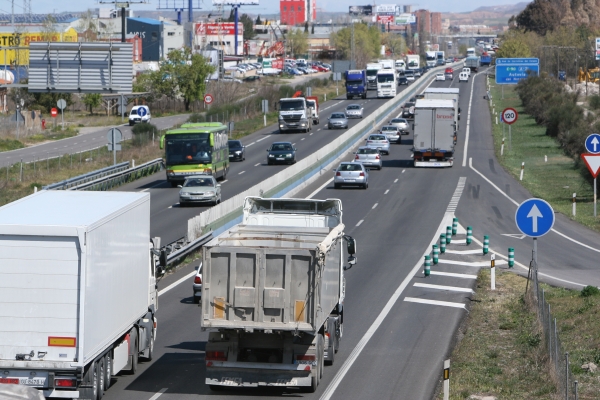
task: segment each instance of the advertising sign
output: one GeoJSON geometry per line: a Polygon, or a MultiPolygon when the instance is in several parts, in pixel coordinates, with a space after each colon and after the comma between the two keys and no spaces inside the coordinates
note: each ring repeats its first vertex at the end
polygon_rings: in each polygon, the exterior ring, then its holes
{"type": "MultiPolygon", "coordinates": [[[[235,35],[235,23],[231,22],[225,22],[223,23],[201,23],[195,24],[195,35],[235,35]]],[[[238,22],[238,35],[243,35],[243,24],[238,22]]]]}
{"type": "Polygon", "coordinates": [[[366,5],[364,6],[349,6],[349,14],[356,15],[363,15],[368,16],[373,14],[372,6],[370,5],[366,5]]]}
{"type": "Polygon", "coordinates": [[[257,0],[212,0],[212,4],[215,5],[259,5],[259,1],[257,0]]]}
{"type": "Polygon", "coordinates": [[[416,19],[414,15],[412,14],[404,13],[399,15],[399,16],[395,18],[395,24],[398,25],[403,25],[412,24],[416,23],[416,19]]]}
{"type": "Polygon", "coordinates": [[[600,38],[596,38],[596,45],[595,52],[596,56],[595,59],[598,61],[600,61],[600,38]]]}
{"type": "Polygon", "coordinates": [[[376,8],[376,13],[379,15],[388,15],[395,16],[396,14],[396,5],[394,4],[381,4],[383,5],[378,5],[376,8]]]}
{"type": "Polygon", "coordinates": [[[496,84],[517,84],[521,79],[526,79],[530,70],[537,75],[539,75],[539,59],[535,58],[500,58],[496,60],[496,84]]]}
{"type": "Polygon", "coordinates": [[[377,22],[383,24],[389,24],[387,23],[393,24],[394,22],[394,16],[392,15],[377,15],[377,22]]]}

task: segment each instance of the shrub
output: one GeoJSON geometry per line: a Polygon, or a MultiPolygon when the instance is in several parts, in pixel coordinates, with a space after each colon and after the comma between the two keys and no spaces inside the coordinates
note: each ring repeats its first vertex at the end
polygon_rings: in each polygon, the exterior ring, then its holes
{"type": "Polygon", "coordinates": [[[144,122],[134,125],[132,129],[133,137],[132,142],[134,146],[142,146],[153,140],[158,138],[158,130],[156,126],[152,124],[144,122]]]}
{"type": "Polygon", "coordinates": [[[593,95],[588,97],[588,101],[590,108],[594,109],[595,110],[600,109],[600,95],[593,95]]]}
{"type": "Polygon", "coordinates": [[[600,295],[600,289],[596,288],[598,287],[587,285],[589,286],[584,287],[581,292],[580,295],[582,297],[588,297],[600,295]]]}

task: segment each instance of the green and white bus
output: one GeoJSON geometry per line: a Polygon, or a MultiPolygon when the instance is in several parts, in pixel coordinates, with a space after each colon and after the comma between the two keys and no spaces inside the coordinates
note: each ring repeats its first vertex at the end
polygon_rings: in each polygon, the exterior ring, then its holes
{"type": "Polygon", "coordinates": [[[173,187],[183,183],[186,178],[190,176],[205,174],[212,174],[215,178],[225,180],[229,167],[228,132],[227,126],[221,123],[185,123],[180,128],[167,131],[161,138],[160,148],[165,149],[166,167],[166,177],[173,187]]]}

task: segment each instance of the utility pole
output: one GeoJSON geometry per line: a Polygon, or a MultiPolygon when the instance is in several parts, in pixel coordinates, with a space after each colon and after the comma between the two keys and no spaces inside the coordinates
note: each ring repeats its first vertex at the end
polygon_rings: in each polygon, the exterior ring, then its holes
{"type": "Polygon", "coordinates": [[[351,26],[351,54],[350,65],[350,69],[353,69],[354,67],[353,65],[354,61],[355,43],[354,28],[354,24],[352,21],[351,26]]]}
{"type": "Polygon", "coordinates": [[[116,0],[110,1],[101,0],[99,4],[114,4],[116,8],[121,8],[121,42],[126,42],[126,22],[125,11],[129,8],[131,4],[144,4],[148,2],[146,0],[142,0],[130,1],[131,0],[124,1],[120,1],[116,0]]]}

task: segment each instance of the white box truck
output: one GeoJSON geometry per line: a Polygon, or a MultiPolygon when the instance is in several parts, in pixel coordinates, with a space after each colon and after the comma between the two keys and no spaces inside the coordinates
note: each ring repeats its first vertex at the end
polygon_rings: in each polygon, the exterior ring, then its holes
{"type": "Polygon", "coordinates": [[[414,112],[414,122],[413,129],[414,133],[413,156],[415,167],[450,167],[453,165],[455,141],[454,105],[451,100],[427,99],[418,99],[415,105],[414,112]]]}
{"type": "Polygon", "coordinates": [[[368,90],[377,90],[377,72],[382,69],[382,68],[381,64],[377,63],[369,63],[366,65],[367,83],[368,90]]]}
{"type": "Polygon", "coordinates": [[[0,207],[0,338],[0,383],[23,385],[37,388],[47,397],[98,399],[110,385],[111,377],[121,371],[136,373],[138,358],[152,359],[156,328],[157,295],[156,276],[162,272],[155,269],[156,256],[150,240],[150,195],[146,193],[62,191],[42,191],[0,207]]]}
{"type": "Polygon", "coordinates": [[[451,100],[453,103],[455,112],[454,113],[455,130],[458,131],[459,127],[460,116],[461,110],[459,106],[459,94],[460,90],[457,88],[450,88],[432,87],[428,87],[423,93],[425,99],[430,99],[451,100]]]}
{"type": "Polygon", "coordinates": [[[265,386],[298,387],[303,391],[314,392],[323,373],[323,365],[333,363],[343,332],[343,308],[345,293],[344,262],[343,255],[346,246],[350,266],[355,263],[356,241],[344,233],[341,201],[337,199],[318,200],[312,199],[276,199],[247,197],[244,203],[242,224],[235,226],[212,240],[203,247],[202,329],[211,331],[205,348],[206,384],[216,391],[220,386],[249,387],[265,386]]]}

